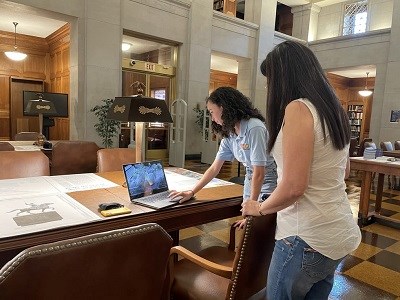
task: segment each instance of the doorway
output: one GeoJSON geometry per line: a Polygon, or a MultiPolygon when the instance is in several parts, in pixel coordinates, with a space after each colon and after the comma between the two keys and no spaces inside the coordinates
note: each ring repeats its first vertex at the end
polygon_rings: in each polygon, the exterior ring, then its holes
{"type": "MultiPolygon", "coordinates": [[[[130,96],[136,94],[136,89],[133,85],[134,82],[138,81],[145,84],[144,96],[147,96],[166,101],[168,108],[170,105],[173,77],[161,74],[155,74],[147,72],[140,72],[128,70],[122,70],[122,96],[130,96]]],[[[160,159],[165,160],[169,158],[169,147],[168,143],[169,139],[169,125],[162,123],[147,123],[145,126],[145,156],[146,160],[160,159]]],[[[128,123],[122,123],[121,128],[122,142],[121,147],[126,147],[129,140],[130,132],[130,128],[128,123]]]]}
{"type": "Polygon", "coordinates": [[[39,132],[39,121],[38,117],[34,117],[24,116],[23,97],[23,91],[34,91],[43,92],[44,84],[42,80],[28,79],[15,78],[11,78],[10,93],[11,91],[10,100],[10,139],[14,139],[15,135],[20,132],[39,132]]]}

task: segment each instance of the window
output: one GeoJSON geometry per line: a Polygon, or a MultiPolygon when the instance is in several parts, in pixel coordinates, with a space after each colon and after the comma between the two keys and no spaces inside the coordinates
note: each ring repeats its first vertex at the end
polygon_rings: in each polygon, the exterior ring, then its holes
{"type": "Polygon", "coordinates": [[[368,10],[368,0],[363,0],[365,1],[360,1],[345,5],[344,8],[343,32],[343,35],[346,35],[362,33],[366,31],[367,24],[368,10]]]}

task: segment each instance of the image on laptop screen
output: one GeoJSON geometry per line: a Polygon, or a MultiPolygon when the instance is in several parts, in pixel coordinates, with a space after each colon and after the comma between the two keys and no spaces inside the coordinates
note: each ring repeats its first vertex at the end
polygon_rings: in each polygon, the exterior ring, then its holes
{"type": "Polygon", "coordinates": [[[168,186],[163,168],[161,161],[151,161],[147,162],[123,165],[123,168],[129,191],[130,198],[133,199],[141,198],[141,197],[166,191],[168,191],[168,186]]]}

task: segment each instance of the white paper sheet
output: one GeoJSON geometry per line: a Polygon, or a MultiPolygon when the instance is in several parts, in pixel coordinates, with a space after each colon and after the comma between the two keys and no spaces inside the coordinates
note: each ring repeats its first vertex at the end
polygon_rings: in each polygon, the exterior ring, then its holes
{"type": "MultiPolygon", "coordinates": [[[[175,173],[167,170],[165,170],[165,173],[169,189],[170,190],[175,190],[180,191],[189,190],[193,188],[197,183],[202,176],[202,174],[190,171],[186,171],[182,174],[175,173]]],[[[227,185],[232,185],[233,183],[216,178],[212,179],[204,188],[208,188],[213,187],[227,185]]]]}
{"type": "Polygon", "coordinates": [[[41,147],[40,146],[32,145],[26,145],[22,146],[14,146],[15,151],[40,151],[41,149],[41,147]]]}
{"type": "Polygon", "coordinates": [[[10,199],[4,199],[0,201],[0,238],[24,234],[79,224],[91,222],[101,218],[69,196],[65,194],[56,194],[54,195],[46,195],[26,197],[10,199]]]}
{"type": "Polygon", "coordinates": [[[43,176],[39,177],[34,177],[24,178],[10,179],[0,180],[0,201],[6,199],[19,198],[28,198],[35,195],[54,194],[59,193],[59,190],[55,187],[47,180],[48,176],[43,176]]]}
{"type": "Polygon", "coordinates": [[[85,173],[83,174],[63,175],[46,177],[48,181],[61,192],[67,193],[70,192],[89,190],[96,189],[114,187],[118,186],[118,185],[108,180],[96,175],[92,173],[85,173]]]}

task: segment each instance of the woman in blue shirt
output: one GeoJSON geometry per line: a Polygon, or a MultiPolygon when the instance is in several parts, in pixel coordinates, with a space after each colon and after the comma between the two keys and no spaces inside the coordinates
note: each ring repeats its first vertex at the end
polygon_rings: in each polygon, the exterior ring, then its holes
{"type": "Polygon", "coordinates": [[[246,170],[243,199],[245,201],[249,199],[257,199],[261,201],[267,198],[276,187],[277,174],[274,159],[267,153],[268,133],[264,124],[265,120],[258,109],[254,108],[249,99],[239,91],[230,87],[220,87],[210,94],[206,101],[207,108],[211,116],[213,132],[221,136],[222,138],[215,160],[192,190],[178,192],[173,190],[170,195],[172,199],[177,196],[183,197],[179,202],[181,203],[190,199],[219,173],[224,161],[232,161],[234,158],[245,166],[246,170]]]}

